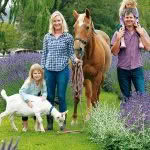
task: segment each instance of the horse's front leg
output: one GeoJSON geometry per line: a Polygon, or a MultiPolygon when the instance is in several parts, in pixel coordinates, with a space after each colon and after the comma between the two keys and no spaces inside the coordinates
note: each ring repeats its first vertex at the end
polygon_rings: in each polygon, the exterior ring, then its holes
{"type": "Polygon", "coordinates": [[[97,76],[94,78],[93,77],[92,84],[92,95],[91,102],[93,107],[96,107],[97,101],[98,103],[101,88],[101,84],[103,81],[103,76],[102,72],[99,72],[97,76]]]}
{"type": "Polygon", "coordinates": [[[86,121],[90,119],[90,115],[92,107],[91,105],[91,101],[92,93],[91,84],[90,80],[85,80],[84,83],[85,89],[85,93],[87,101],[87,104],[86,117],[85,119],[86,121]]]}
{"type": "Polygon", "coordinates": [[[80,99],[76,97],[74,100],[74,112],[73,112],[71,125],[77,124],[77,107],[80,100],[80,99]]]}

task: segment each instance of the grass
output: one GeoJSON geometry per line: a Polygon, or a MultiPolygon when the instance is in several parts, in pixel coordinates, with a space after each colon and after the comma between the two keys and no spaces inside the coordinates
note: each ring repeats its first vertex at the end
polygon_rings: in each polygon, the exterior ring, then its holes
{"type": "MultiPolygon", "coordinates": [[[[59,129],[56,123],[54,123],[54,130],[49,132],[42,133],[36,132],[34,130],[34,122],[32,118],[29,118],[29,131],[25,133],[21,131],[22,129],[22,122],[20,117],[16,117],[15,120],[16,126],[18,127],[19,131],[17,132],[13,131],[11,127],[9,119],[7,118],[4,119],[0,127],[0,145],[2,141],[6,139],[8,142],[13,136],[14,140],[14,141],[18,138],[16,137],[21,137],[18,146],[19,150],[32,150],[36,149],[41,150],[100,150],[97,144],[91,142],[89,139],[88,133],[86,131],[86,126],[85,124],[85,129],[80,133],[60,134],[58,134],[59,129]]],[[[82,99],[81,106],[79,103],[78,110],[78,125],[72,127],[70,124],[71,122],[71,118],[73,111],[73,104],[72,93],[70,88],[68,88],[67,95],[67,101],[68,107],[69,113],[68,111],[67,125],[67,129],[74,130],[82,130],[83,128],[83,122],[81,112],[82,111],[85,117],[85,111],[86,105],[85,100],[85,96],[82,97],[82,99]]],[[[119,106],[119,102],[116,95],[111,93],[102,92],[100,98],[102,103],[107,103],[111,106],[115,104],[116,108],[117,107],[119,106]]],[[[43,121],[45,128],[46,126],[46,119],[44,116],[43,121]]],[[[0,106],[2,102],[1,100],[0,104],[0,106]]]]}

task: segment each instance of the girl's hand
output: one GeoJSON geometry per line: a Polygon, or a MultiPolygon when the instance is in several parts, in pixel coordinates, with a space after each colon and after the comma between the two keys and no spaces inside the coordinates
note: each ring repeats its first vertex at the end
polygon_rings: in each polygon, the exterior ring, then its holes
{"type": "Polygon", "coordinates": [[[46,100],[46,97],[42,96],[40,96],[41,100],[44,101],[46,100]]]}
{"type": "Polygon", "coordinates": [[[33,108],[32,102],[30,101],[27,103],[30,108],[33,108]]]}

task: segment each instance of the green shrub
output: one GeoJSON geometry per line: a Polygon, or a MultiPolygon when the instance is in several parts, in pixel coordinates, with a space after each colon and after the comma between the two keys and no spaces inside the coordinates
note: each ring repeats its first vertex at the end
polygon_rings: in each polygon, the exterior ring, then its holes
{"type": "MultiPolygon", "coordinates": [[[[141,130],[138,132],[131,132],[131,128],[130,129],[125,127],[124,124],[124,120],[119,119],[120,117],[119,112],[115,107],[111,107],[111,108],[106,105],[98,105],[97,108],[94,109],[91,115],[91,118],[88,125],[88,129],[90,138],[93,142],[98,144],[99,145],[103,145],[103,149],[106,150],[148,150],[148,149],[150,146],[150,129],[143,128],[143,130],[141,130]]],[[[131,127],[133,128],[135,127],[133,126],[131,127]]]]}

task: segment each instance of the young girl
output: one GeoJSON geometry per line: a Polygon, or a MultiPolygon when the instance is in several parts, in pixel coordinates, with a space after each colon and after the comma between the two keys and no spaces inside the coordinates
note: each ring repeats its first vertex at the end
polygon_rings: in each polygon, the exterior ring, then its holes
{"type": "MultiPolygon", "coordinates": [[[[45,100],[47,96],[47,91],[46,84],[43,78],[44,78],[44,74],[43,70],[39,64],[33,64],[30,69],[29,74],[29,76],[24,83],[19,91],[19,93],[27,104],[28,104],[28,106],[32,108],[33,107],[31,102],[30,99],[30,95],[34,95],[37,96],[41,95],[41,100],[45,100]]],[[[23,123],[23,131],[25,131],[26,133],[28,126],[28,121],[27,123],[28,117],[22,117],[23,123]]],[[[36,120],[35,116],[34,119],[35,120],[36,120]]]]}
{"type": "MultiPolygon", "coordinates": [[[[120,23],[123,28],[124,28],[124,26],[123,15],[122,15],[125,10],[125,9],[130,8],[134,8],[135,10],[135,15],[136,19],[135,26],[136,27],[139,22],[139,13],[137,8],[137,4],[136,0],[123,0],[121,3],[120,10],[119,8],[120,23]]],[[[121,44],[120,48],[126,48],[125,41],[124,42],[124,37],[122,37],[121,40],[121,44]]],[[[140,38],[139,36],[139,46],[140,48],[144,48],[144,47],[140,38]]]]}

